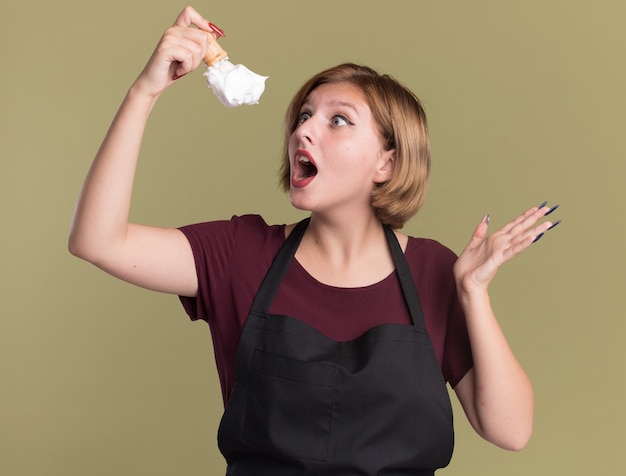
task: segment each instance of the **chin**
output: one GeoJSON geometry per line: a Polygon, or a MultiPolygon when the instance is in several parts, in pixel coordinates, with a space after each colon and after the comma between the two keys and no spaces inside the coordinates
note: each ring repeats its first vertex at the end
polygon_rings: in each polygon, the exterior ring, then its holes
{"type": "Polygon", "coordinates": [[[313,208],[297,201],[291,200],[291,205],[296,209],[304,211],[308,211],[311,212],[313,208]]]}
{"type": "Polygon", "coordinates": [[[289,197],[291,205],[298,210],[309,211],[309,212],[313,211],[313,204],[308,202],[305,197],[304,197],[299,194],[293,192],[293,190],[289,192],[289,197]]]}

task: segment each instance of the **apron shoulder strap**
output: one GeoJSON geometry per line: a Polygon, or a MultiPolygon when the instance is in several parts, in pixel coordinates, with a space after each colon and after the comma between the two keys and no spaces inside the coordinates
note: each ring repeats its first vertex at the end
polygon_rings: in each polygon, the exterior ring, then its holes
{"type": "Polygon", "coordinates": [[[294,228],[283,244],[274,258],[271,265],[264,278],[251,306],[251,310],[263,314],[267,314],[284,276],[286,273],[304,234],[311,217],[308,217],[298,223],[294,228]]]}
{"type": "MultiPolygon", "coordinates": [[[[279,250],[264,278],[251,306],[251,310],[256,313],[267,314],[284,276],[287,271],[311,218],[307,217],[296,225],[279,250]]],[[[403,293],[414,326],[420,329],[425,329],[423,313],[415,286],[408,264],[396,237],[390,227],[384,226],[386,236],[392,255],[403,293]]]]}
{"type": "Polygon", "coordinates": [[[404,254],[402,250],[395,234],[389,226],[385,225],[384,228],[388,243],[390,247],[393,258],[406,303],[409,309],[414,326],[420,329],[425,329],[425,323],[422,309],[412,275],[404,254]]]}

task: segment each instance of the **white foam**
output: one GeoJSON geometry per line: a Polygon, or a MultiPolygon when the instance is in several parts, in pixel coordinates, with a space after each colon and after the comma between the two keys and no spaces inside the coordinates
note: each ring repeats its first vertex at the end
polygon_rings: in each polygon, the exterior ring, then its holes
{"type": "Polygon", "coordinates": [[[208,85],[213,91],[222,104],[227,107],[232,108],[242,105],[248,105],[257,104],[265,88],[265,82],[268,77],[259,75],[250,70],[242,64],[234,65],[226,58],[214,66],[210,66],[204,74],[206,76],[208,85]]]}

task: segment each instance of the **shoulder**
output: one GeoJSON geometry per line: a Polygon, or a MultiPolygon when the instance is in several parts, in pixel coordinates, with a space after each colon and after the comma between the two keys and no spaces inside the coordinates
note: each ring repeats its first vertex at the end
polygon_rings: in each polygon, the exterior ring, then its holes
{"type": "Polygon", "coordinates": [[[434,239],[410,237],[409,235],[405,252],[406,253],[412,255],[426,256],[434,259],[454,262],[457,258],[457,254],[449,248],[434,239]]]}
{"type": "Polygon", "coordinates": [[[405,252],[405,256],[410,267],[414,273],[423,276],[428,276],[430,280],[440,279],[446,282],[453,282],[453,268],[458,258],[455,252],[439,242],[433,239],[409,237],[405,252]]]}
{"type": "Polygon", "coordinates": [[[261,216],[249,214],[249,215],[234,216],[227,220],[220,220],[197,223],[181,227],[180,230],[186,235],[188,239],[196,241],[199,240],[224,241],[229,242],[243,240],[257,243],[262,242],[275,240],[284,237],[284,225],[268,225],[261,216]]]}
{"type": "Polygon", "coordinates": [[[450,262],[454,263],[458,257],[456,253],[441,243],[433,239],[409,236],[396,230],[395,233],[399,243],[407,258],[408,259],[412,258],[425,259],[443,262],[450,262]]]}

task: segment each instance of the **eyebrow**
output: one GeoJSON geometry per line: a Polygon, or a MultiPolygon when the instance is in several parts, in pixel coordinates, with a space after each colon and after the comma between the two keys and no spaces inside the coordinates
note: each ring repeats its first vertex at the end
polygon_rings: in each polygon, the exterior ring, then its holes
{"type": "Polygon", "coordinates": [[[332,106],[341,106],[349,108],[355,111],[356,112],[358,112],[357,107],[352,103],[346,101],[338,100],[332,100],[328,103],[332,106]]]}
{"type": "MultiPolygon", "coordinates": [[[[335,107],[344,107],[348,108],[352,110],[358,115],[360,115],[358,110],[357,108],[353,103],[339,99],[332,99],[327,102],[328,106],[335,107]]],[[[303,103],[303,107],[308,106],[310,107],[310,103],[308,100],[303,103]]]]}

